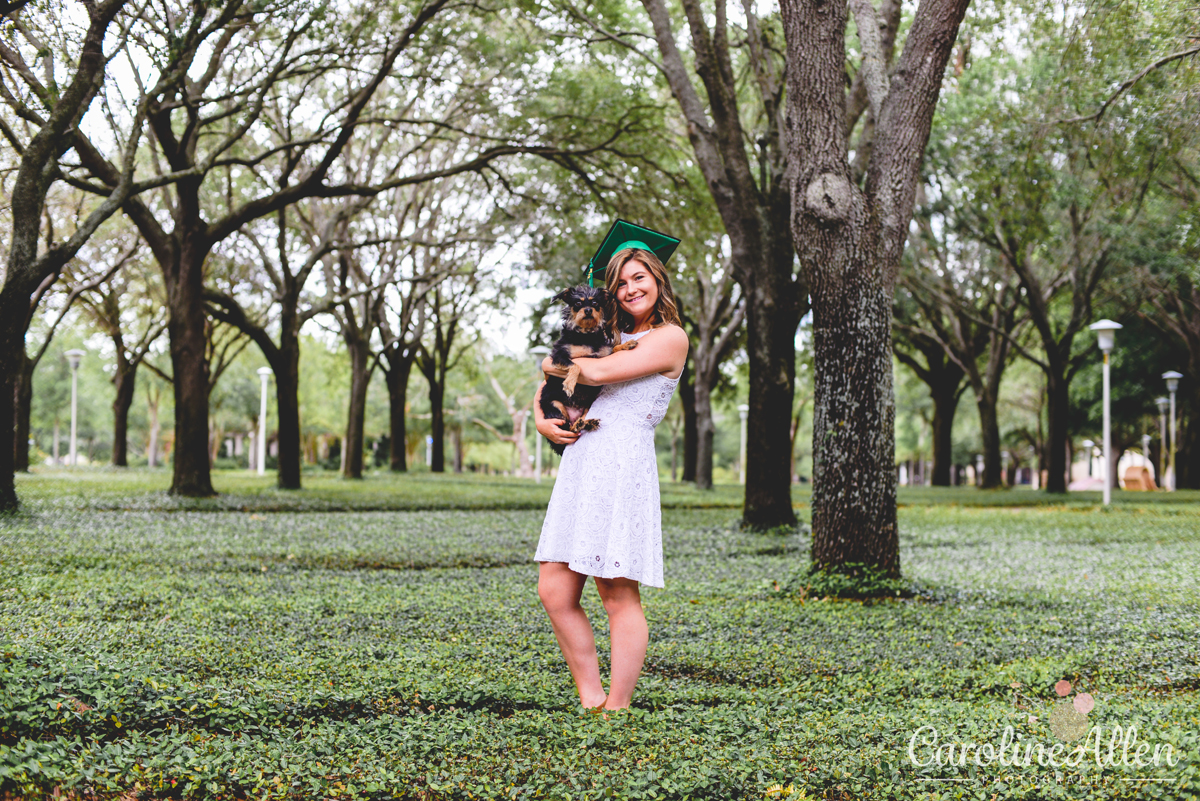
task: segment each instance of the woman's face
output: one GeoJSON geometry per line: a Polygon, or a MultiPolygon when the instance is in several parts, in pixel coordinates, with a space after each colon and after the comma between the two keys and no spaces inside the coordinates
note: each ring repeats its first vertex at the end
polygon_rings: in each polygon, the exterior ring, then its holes
{"type": "Polygon", "coordinates": [[[642,319],[656,307],[659,295],[658,284],[650,270],[638,260],[632,259],[622,267],[618,282],[616,295],[621,308],[636,319],[642,319]]]}

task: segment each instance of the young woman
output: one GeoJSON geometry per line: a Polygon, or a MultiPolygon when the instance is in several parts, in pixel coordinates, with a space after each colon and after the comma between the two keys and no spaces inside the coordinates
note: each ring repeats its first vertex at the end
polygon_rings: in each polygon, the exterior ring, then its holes
{"type": "MultiPolygon", "coordinates": [[[[562,428],[563,420],[546,419],[534,401],[537,430],[553,442],[570,445],[562,459],[535,558],[540,563],[539,594],[573,677],[584,708],[628,708],[644,662],[649,635],[639,594],[639,583],[663,588],[660,499],[653,430],[664,416],[686,360],[690,341],[682,328],[667,272],[657,257],[648,250],[629,248],[615,253],[605,272],[607,288],[618,304],[613,326],[614,341],[638,340],[638,347],[602,358],[578,360],[581,384],[605,386],[587,416],[601,420],[599,429],[579,435],[562,428]],[[609,618],[612,651],[609,690],[606,694],[600,676],[593,629],[579,602],[588,577],[592,575],[609,618]]],[[[566,372],[545,359],[543,372],[565,378],[566,372]]]]}

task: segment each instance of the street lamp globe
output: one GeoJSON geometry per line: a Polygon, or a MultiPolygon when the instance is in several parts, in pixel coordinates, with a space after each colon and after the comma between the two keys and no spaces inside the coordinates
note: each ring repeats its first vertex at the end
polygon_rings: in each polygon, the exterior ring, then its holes
{"type": "Polygon", "coordinates": [[[1115,331],[1121,329],[1122,325],[1110,320],[1104,319],[1089,326],[1090,329],[1096,332],[1099,347],[1106,354],[1110,353],[1114,347],[1115,331]]]}
{"type": "Polygon", "coordinates": [[[1169,393],[1175,393],[1178,389],[1179,381],[1183,376],[1182,374],[1176,371],[1169,371],[1162,374],[1162,378],[1166,380],[1169,393]]]}
{"type": "Polygon", "coordinates": [[[1161,414],[1165,414],[1168,408],[1169,402],[1168,398],[1164,397],[1160,397],[1155,399],[1155,403],[1160,413],[1161,414]]]}
{"type": "Polygon", "coordinates": [[[74,349],[64,352],[72,371],[77,370],[80,364],[82,357],[86,355],[86,351],[78,349],[74,349]]]}

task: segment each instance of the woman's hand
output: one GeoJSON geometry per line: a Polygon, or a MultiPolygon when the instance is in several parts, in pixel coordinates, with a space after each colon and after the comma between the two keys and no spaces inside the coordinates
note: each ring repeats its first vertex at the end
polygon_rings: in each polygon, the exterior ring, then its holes
{"type": "Polygon", "coordinates": [[[566,446],[574,443],[580,435],[566,428],[567,421],[557,418],[546,418],[543,414],[541,407],[541,394],[546,382],[541,382],[535,395],[533,407],[535,420],[535,426],[538,432],[553,443],[566,446]]]}
{"type": "Polygon", "coordinates": [[[541,417],[536,423],[537,431],[553,443],[566,446],[575,442],[580,435],[567,429],[567,421],[561,419],[541,417]]]}
{"type": "Polygon", "coordinates": [[[541,367],[543,373],[547,376],[555,376],[561,378],[565,378],[568,374],[568,370],[555,364],[548,355],[543,360],[541,367]]]}

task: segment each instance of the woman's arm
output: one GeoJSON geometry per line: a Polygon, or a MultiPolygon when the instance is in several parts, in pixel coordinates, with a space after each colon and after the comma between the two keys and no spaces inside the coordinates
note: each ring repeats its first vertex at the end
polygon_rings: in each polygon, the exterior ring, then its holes
{"type": "Polygon", "coordinates": [[[565,428],[567,421],[561,419],[547,418],[543,415],[541,404],[541,395],[545,382],[539,384],[535,397],[533,407],[535,419],[535,426],[538,432],[554,443],[562,445],[570,445],[578,439],[579,435],[565,428]]]}
{"type": "MultiPolygon", "coordinates": [[[[678,326],[670,325],[652,331],[641,337],[636,348],[615,353],[599,359],[583,358],[574,360],[580,371],[579,383],[592,386],[624,382],[657,373],[673,377],[680,374],[687,357],[689,342],[686,332],[678,326]]],[[[542,369],[548,375],[566,376],[567,370],[554,366],[548,356],[543,362],[542,369]]]]}

